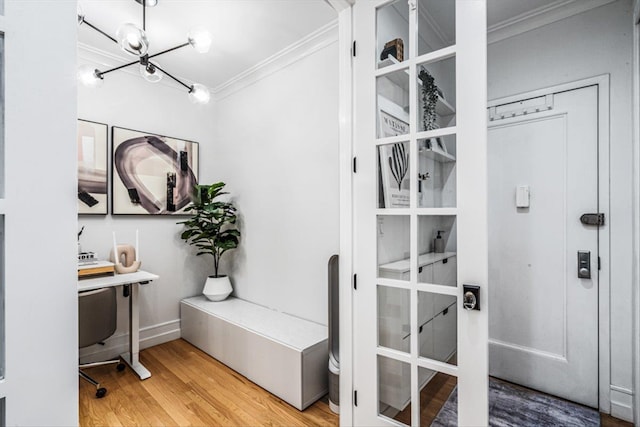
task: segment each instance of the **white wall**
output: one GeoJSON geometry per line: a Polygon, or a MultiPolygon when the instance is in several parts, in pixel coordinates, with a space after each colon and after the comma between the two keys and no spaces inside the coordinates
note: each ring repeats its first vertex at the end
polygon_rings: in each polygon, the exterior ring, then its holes
{"type": "MultiPolygon", "coordinates": [[[[238,207],[242,234],[240,248],[224,255],[220,273],[229,273],[235,286],[235,295],[272,308],[325,324],[327,315],[327,260],[338,251],[338,195],[337,44],[333,43],[247,87],[205,107],[192,105],[179,86],[146,83],[138,75],[118,72],[108,75],[100,89],[78,88],[78,118],[200,142],[200,183],[224,181],[238,207]]],[[[142,348],[179,337],[179,301],[185,297],[200,294],[206,276],[213,273],[212,257],[194,257],[194,251],[179,238],[179,217],[107,216],[79,216],[79,227],[86,226],[81,239],[82,249],[94,251],[106,258],[111,247],[111,232],[116,231],[120,243],[133,242],[136,228],[140,230],[140,248],[143,269],[159,274],[161,279],[141,288],[140,311],[142,348]]],[[[122,352],[127,344],[127,301],[119,295],[119,328],[104,347],[93,346],[80,351],[87,361],[122,352]]],[[[104,59],[81,48],[80,62],[100,63],[104,59]]]]}
{"type": "Polygon", "coordinates": [[[6,287],[5,300],[6,341],[0,345],[0,351],[6,352],[6,379],[0,382],[0,396],[6,396],[6,425],[64,426],[77,425],[78,417],[76,252],[75,233],[77,223],[74,188],[76,184],[76,151],[73,144],[76,132],[76,51],[77,35],[75,2],[28,1],[5,1],[5,16],[1,25],[6,25],[5,109],[5,172],[3,178],[6,198],[0,210],[4,209],[6,233],[5,263],[2,270],[6,287]]]}
{"type": "MultiPolygon", "coordinates": [[[[175,223],[185,217],[117,216],[79,216],[78,227],[86,226],[81,238],[82,249],[97,252],[101,259],[107,258],[112,244],[112,231],[117,233],[119,243],[135,243],[135,229],[140,231],[140,248],[142,269],[158,274],[161,278],[149,285],[141,287],[140,309],[141,343],[142,348],[179,337],[179,301],[184,297],[198,294],[207,275],[211,273],[206,257],[195,257],[192,249],[179,236],[182,226],[175,223]]],[[[117,72],[107,75],[101,88],[95,89],[78,86],[78,118],[109,124],[109,159],[111,159],[111,126],[124,127],[198,142],[200,151],[200,177],[210,166],[210,159],[218,156],[213,141],[213,105],[199,106],[190,103],[185,90],[173,82],[154,84],[147,83],[137,73],[137,68],[131,68],[136,73],[117,72]]],[[[82,350],[81,355],[102,351],[93,358],[98,358],[121,351],[127,346],[126,335],[128,328],[127,300],[118,294],[119,318],[118,329],[105,348],[95,346],[82,350]]],[[[102,59],[80,48],[81,65],[88,57],[94,65],[102,59]]]]}
{"type": "Polygon", "coordinates": [[[215,108],[214,155],[201,164],[204,182],[225,181],[239,211],[242,236],[240,246],[224,264],[221,271],[230,274],[235,288],[235,296],[320,323],[327,324],[327,262],[332,254],[338,253],[339,240],[338,53],[337,42],[332,44],[217,102],[215,108]]]}
{"type": "Polygon", "coordinates": [[[632,6],[630,0],[622,0],[490,45],[488,53],[489,100],[608,73],[611,77],[610,111],[611,169],[611,201],[609,222],[611,237],[611,360],[612,414],[628,419],[631,414],[632,366],[632,109],[632,6]]]}

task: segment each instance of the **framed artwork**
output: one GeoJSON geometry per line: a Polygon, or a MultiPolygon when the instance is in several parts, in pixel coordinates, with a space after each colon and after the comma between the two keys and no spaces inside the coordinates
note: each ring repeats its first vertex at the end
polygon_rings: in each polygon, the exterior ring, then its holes
{"type": "MultiPolygon", "coordinates": [[[[398,142],[398,143],[378,145],[379,183],[379,208],[408,208],[410,203],[409,142],[398,142]]],[[[401,108],[385,98],[378,96],[379,116],[379,136],[382,138],[409,134],[408,114],[401,108]]]]}
{"type": "Polygon", "coordinates": [[[380,179],[382,187],[382,193],[381,208],[408,208],[410,203],[409,150],[409,142],[401,142],[387,145],[380,145],[378,148],[380,179]]]}
{"type": "Polygon", "coordinates": [[[193,186],[198,183],[199,143],[112,126],[113,171],[112,176],[112,212],[116,215],[184,215],[184,208],[190,204],[193,186]]]}
{"type": "Polygon", "coordinates": [[[77,131],[78,186],[78,214],[85,214],[106,215],[108,211],[108,180],[107,176],[108,172],[108,125],[85,120],[78,120],[77,131]]]}
{"type": "Polygon", "coordinates": [[[378,137],[382,138],[401,135],[407,135],[409,132],[409,118],[407,113],[399,106],[386,98],[382,96],[378,96],[378,107],[379,115],[378,119],[379,129],[379,133],[378,137]]]}

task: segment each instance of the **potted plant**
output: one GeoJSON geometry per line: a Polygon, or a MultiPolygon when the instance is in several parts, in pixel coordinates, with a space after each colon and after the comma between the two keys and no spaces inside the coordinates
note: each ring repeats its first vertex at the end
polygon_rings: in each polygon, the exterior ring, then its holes
{"type": "Polygon", "coordinates": [[[195,185],[193,190],[192,205],[186,208],[184,212],[191,212],[193,216],[189,219],[178,223],[184,225],[185,229],[180,236],[189,244],[198,247],[198,255],[212,255],[214,259],[214,275],[208,277],[204,287],[203,294],[211,301],[221,301],[228,297],[232,291],[231,283],[226,275],[219,275],[219,265],[222,255],[229,250],[237,248],[239,243],[240,233],[233,225],[237,223],[236,209],[232,203],[216,200],[220,196],[228,194],[222,191],[225,185],[222,181],[209,185],[195,185]]]}

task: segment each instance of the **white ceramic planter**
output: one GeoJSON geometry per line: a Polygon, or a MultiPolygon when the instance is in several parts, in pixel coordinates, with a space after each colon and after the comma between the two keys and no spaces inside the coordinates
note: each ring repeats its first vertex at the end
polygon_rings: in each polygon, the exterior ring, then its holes
{"type": "Polygon", "coordinates": [[[228,276],[222,276],[218,277],[212,276],[208,276],[203,291],[203,295],[208,299],[212,301],[221,301],[227,298],[231,294],[233,290],[228,276]]]}

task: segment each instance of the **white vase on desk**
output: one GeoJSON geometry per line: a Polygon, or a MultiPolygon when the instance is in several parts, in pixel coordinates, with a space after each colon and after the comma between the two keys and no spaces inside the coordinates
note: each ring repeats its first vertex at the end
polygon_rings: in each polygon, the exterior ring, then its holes
{"type": "Polygon", "coordinates": [[[228,276],[208,276],[203,291],[203,295],[208,299],[212,301],[221,301],[225,299],[232,293],[233,289],[230,281],[228,276]]]}

